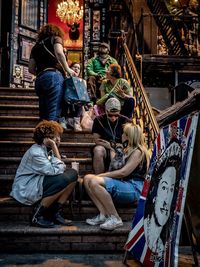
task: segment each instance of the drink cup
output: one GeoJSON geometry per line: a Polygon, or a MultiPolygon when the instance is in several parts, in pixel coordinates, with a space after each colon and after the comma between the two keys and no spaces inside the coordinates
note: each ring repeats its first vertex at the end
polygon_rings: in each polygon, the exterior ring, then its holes
{"type": "Polygon", "coordinates": [[[79,162],[72,162],[71,165],[71,167],[77,171],[79,174],[79,162]]]}

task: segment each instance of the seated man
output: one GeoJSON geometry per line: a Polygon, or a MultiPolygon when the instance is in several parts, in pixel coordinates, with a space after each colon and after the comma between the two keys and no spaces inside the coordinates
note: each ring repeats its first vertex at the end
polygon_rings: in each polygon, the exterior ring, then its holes
{"type": "Polygon", "coordinates": [[[110,64],[117,64],[117,63],[116,59],[115,59],[109,55],[110,49],[110,45],[104,42],[100,43],[98,52],[97,56],[91,58],[88,62],[88,63],[86,67],[88,79],[87,83],[88,91],[93,102],[96,103],[96,99],[100,97],[100,93],[99,89],[101,82],[105,77],[106,72],[110,64]]]}
{"type": "Polygon", "coordinates": [[[130,120],[127,117],[120,115],[121,105],[119,100],[115,98],[109,98],[105,104],[105,109],[106,113],[105,114],[95,118],[94,121],[92,131],[95,141],[96,145],[93,150],[93,169],[96,174],[103,173],[108,169],[110,162],[112,150],[110,143],[110,141],[114,141],[117,143],[122,143],[122,139],[123,127],[124,124],[130,120]]]}

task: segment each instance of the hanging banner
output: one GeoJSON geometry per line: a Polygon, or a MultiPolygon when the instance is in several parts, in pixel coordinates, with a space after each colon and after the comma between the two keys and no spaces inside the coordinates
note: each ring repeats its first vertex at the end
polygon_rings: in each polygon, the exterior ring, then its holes
{"type": "Polygon", "coordinates": [[[139,202],[135,217],[134,217],[132,230],[129,234],[128,239],[125,245],[125,249],[129,252],[146,267],[171,267],[178,266],[178,250],[183,214],[191,163],[199,113],[192,113],[162,128],[155,142],[154,149],[150,163],[150,165],[139,202]]]}

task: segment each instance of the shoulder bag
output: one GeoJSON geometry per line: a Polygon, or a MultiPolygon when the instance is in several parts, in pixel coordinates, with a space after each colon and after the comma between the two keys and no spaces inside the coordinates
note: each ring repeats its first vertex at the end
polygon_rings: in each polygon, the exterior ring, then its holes
{"type": "MultiPolygon", "coordinates": [[[[90,100],[84,80],[78,77],[68,76],[70,77],[65,77],[65,79],[63,85],[64,95],[64,99],[67,103],[72,104],[86,104],[90,102],[90,100]]],[[[42,43],[45,49],[52,57],[56,58],[56,59],[63,69],[61,62],[60,64],[60,62],[50,50],[48,49],[44,43],[43,41],[42,43]]]]}
{"type": "Polygon", "coordinates": [[[107,93],[104,95],[98,100],[97,100],[96,104],[102,106],[103,106],[107,100],[111,95],[116,88],[119,84],[120,79],[118,79],[116,83],[109,93],[107,93]]]}

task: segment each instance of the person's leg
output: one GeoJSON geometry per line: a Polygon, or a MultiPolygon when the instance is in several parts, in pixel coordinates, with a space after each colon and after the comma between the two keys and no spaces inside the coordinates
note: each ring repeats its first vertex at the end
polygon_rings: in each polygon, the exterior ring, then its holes
{"type": "Polygon", "coordinates": [[[46,71],[46,72],[36,79],[36,92],[42,100],[40,108],[41,112],[40,111],[41,115],[40,119],[52,120],[57,121],[59,118],[61,114],[62,103],[63,99],[63,83],[64,79],[62,74],[58,71],[46,71]]]}
{"type": "Polygon", "coordinates": [[[93,152],[93,169],[95,174],[99,174],[105,172],[105,166],[104,162],[107,155],[106,149],[102,146],[98,145],[94,147],[93,152]]]}
{"type": "Polygon", "coordinates": [[[87,89],[90,97],[93,102],[96,103],[97,96],[96,93],[97,87],[96,83],[97,85],[97,80],[95,76],[89,76],[87,80],[87,89]]]}
{"type": "Polygon", "coordinates": [[[91,185],[91,181],[95,179],[103,180],[101,179],[103,178],[99,177],[97,179],[97,176],[90,174],[89,174],[85,176],[83,182],[84,182],[84,186],[86,190],[86,191],[91,199],[98,209],[100,213],[101,214],[105,216],[106,214],[107,216],[106,211],[104,207],[101,203],[96,197],[93,191],[92,190],[91,185]]]}
{"type": "Polygon", "coordinates": [[[75,186],[78,176],[76,171],[72,169],[68,169],[65,173],[54,176],[45,176],[43,184],[43,197],[40,203],[33,216],[32,221],[33,224],[43,227],[48,227],[50,226],[44,226],[49,224],[43,221],[46,220],[47,215],[52,214],[52,218],[56,223],[65,224],[65,221],[63,217],[62,219],[61,213],[63,208],[63,204],[65,203],[75,186]]]}
{"type": "Polygon", "coordinates": [[[134,98],[127,98],[126,100],[125,98],[124,105],[123,104],[122,108],[120,113],[125,116],[131,119],[132,118],[133,118],[134,109],[135,103],[134,98]]]}

